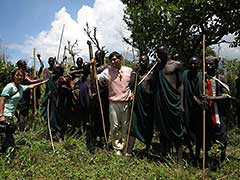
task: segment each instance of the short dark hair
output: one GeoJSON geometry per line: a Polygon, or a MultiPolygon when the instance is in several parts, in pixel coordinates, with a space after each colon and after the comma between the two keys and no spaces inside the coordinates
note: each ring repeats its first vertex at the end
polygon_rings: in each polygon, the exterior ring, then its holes
{"type": "Polygon", "coordinates": [[[189,63],[192,63],[193,61],[197,61],[201,62],[200,58],[198,56],[194,56],[189,59],[189,63]]]}
{"type": "Polygon", "coordinates": [[[25,61],[21,59],[19,60],[18,60],[16,64],[17,68],[19,68],[25,70],[27,69],[27,65],[26,61],[25,61]]]}
{"type": "Polygon", "coordinates": [[[83,58],[82,57],[78,57],[77,59],[77,63],[78,61],[82,61],[83,63],[83,58]]]}
{"type": "Polygon", "coordinates": [[[110,60],[115,56],[120,59],[122,59],[122,55],[119,53],[115,51],[113,52],[109,55],[109,60],[110,60]]]}

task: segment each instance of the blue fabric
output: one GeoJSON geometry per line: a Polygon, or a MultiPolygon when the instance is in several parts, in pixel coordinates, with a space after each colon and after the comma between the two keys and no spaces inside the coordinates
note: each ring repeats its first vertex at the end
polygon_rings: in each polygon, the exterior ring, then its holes
{"type": "Polygon", "coordinates": [[[18,104],[20,100],[23,96],[23,92],[27,90],[28,88],[29,87],[25,85],[21,85],[20,84],[19,89],[12,83],[8,83],[4,88],[1,94],[1,96],[6,97],[4,107],[4,115],[7,116],[12,116],[14,115],[18,104]]]}

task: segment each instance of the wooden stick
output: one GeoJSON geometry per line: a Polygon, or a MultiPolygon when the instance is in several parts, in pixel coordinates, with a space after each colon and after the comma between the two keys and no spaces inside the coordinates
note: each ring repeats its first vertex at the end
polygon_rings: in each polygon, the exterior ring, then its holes
{"type": "MultiPolygon", "coordinates": [[[[202,180],[205,180],[205,161],[206,145],[206,131],[205,127],[206,123],[205,115],[206,113],[204,108],[203,111],[203,153],[202,168],[202,180]]],[[[205,70],[206,72],[205,67],[205,34],[203,34],[203,73],[202,71],[203,79],[203,96],[207,95],[206,94],[205,79],[205,70]]]]}
{"type": "MultiPolygon", "coordinates": [[[[33,49],[33,55],[34,65],[33,69],[34,67],[33,72],[33,76],[35,79],[36,75],[36,48],[33,49]]],[[[36,105],[36,100],[37,102],[36,95],[36,88],[33,89],[33,95],[34,105],[33,109],[34,107],[34,112],[33,114],[35,117],[36,113],[36,108],[37,110],[36,105]]]]}
{"type": "Polygon", "coordinates": [[[54,153],[55,151],[55,147],[54,146],[53,139],[51,131],[50,118],[50,99],[48,96],[47,110],[47,116],[48,122],[47,120],[48,124],[48,129],[51,143],[53,151],[54,153]]]}
{"type": "Polygon", "coordinates": [[[132,101],[132,104],[131,109],[129,122],[127,134],[127,139],[125,148],[124,152],[125,151],[126,154],[127,152],[128,146],[131,130],[131,126],[133,114],[134,108],[134,106],[136,94],[137,84],[138,86],[137,81],[138,78],[137,73],[136,72],[134,86],[134,92],[133,90],[134,96],[134,97],[132,101]]]}
{"type": "MultiPolygon", "coordinates": [[[[100,93],[98,81],[96,69],[96,65],[94,63],[92,66],[93,69],[92,76],[95,80],[97,92],[99,103],[102,120],[102,123],[103,127],[104,135],[106,143],[106,146],[108,150],[108,141],[106,133],[105,123],[103,111],[101,98],[100,93]]],[[[87,43],[89,47],[89,55],[91,61],[93,58],[93,51],[92,46],[90,41],[87,41],[87,43]]]]}
{"type": "Polygon", "coordinates": [[[147,76],[151,73],[158,63],[157,61],[148,72],[139,82],[137,85],[139,85],[147,78],[145,77],[149,77],[147,76]]]}

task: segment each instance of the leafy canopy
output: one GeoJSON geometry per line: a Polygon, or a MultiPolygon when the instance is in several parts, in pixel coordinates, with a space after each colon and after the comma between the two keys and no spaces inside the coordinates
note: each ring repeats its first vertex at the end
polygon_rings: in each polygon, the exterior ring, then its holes
{"type": "Polygon", "coordinates": [[[224,35],[234,34],[235,38],[234,42],[231,43],[231,46],[236,46],[240,44],[240,3],[235,0],[121,0],[126,6],[124,19],[129,29],[132,33],[130,38],[125,38],[126,41],[141,51],[154,52],[157,46],[162,45],[168,46],[172,54],[179,53],[181,60],[186,61],[192,56],[201,52],[202,35],[206,34],[206,47],[215,44],[220,43],[224,35]]]}

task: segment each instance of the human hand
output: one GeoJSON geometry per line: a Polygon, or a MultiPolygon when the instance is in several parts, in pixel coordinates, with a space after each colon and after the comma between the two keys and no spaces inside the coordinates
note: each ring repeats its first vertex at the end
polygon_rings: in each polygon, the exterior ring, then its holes
{"type": "Polygon", "coordinates": [[[6,119],[4,115],[3,114],[0,118],[0,122],[5,122],[6,119]]]}
{"type": "Polygon", "coordinates": [[[91,59],[90,62],[91,66],[92,65],[96,64],[96,60],[95,59],[91,59]]]}
{"type": "Polygon", "coordinates": [[[185,112],[185,110],[183,106],[184,105],[180,105],[180,107],[179,107],[181,112],[185,112]]]}
{"type": "Polygon", "coordinates": [[[133,93],[131,93],[131,96],[129,98],[130,101],[133,101],[135,97],[135,94],[133,93]]]}

